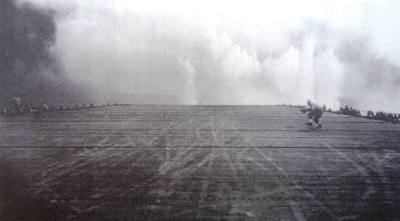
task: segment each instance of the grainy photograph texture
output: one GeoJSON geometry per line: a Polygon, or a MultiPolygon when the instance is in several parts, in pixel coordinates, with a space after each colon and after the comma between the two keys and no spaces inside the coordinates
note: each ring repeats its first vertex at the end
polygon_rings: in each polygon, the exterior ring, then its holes
{"type": "Polygon", "coordinates": [[[181,220],[242,221],[395,221],[400,219],[400,3],[396,0],[304,0],[300,1],[238,0],[167,0],[112,0],[0,0],[0,221],[86,221],[181,220]]]}

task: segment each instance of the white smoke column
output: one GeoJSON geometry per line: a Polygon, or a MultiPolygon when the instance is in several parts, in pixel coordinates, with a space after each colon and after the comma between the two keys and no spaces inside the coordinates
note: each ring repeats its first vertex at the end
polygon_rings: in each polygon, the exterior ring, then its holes
{"type": "Polygon", "coordinates": [[[336,109],[338,109],[341,105],[339,100],[341,95],[340,87],[343,83],[343,72],[341,64],[332,47],[329,47],[324,51],[316,58],[315,65],[315,84],[316,82],[315,98],[316,102],[321,104],[325,104],[329,107],[336,109]]]}

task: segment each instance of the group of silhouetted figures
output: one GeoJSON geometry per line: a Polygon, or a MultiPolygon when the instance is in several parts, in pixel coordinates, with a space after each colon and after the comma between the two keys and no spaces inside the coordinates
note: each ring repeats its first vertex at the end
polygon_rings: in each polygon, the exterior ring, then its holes
{"type": "Polygon", "coordinates": [[[347,105],[343,108],[344,107],[340,107],[339,112],[340,114],[352,116],[359,117],[361,117],[361,113],[360,110],[357,109],[347,105]]]}
{"type": "MultiPolygon", "coordinates": [[[[8,105],[1,110],[3,116],[18,116],[30,113],[39,114],[45,112],[63,111],[78,110],[93,108],[96,106],[92,103],[88,104],[83,103],[81,104],[63,104],[55,106],[56,105],[48,105],[47,103],[43,102],[41,104],[37,105],[25,104],[20,97],[13,97],[8,105]]],[[[110,106],[112,105],[108,103],[106,104],[100,106],[110,106]]],[[[115,105],[119,105],[117,104],[113,104],[113,106],[115,105]]]]}
{"type": "Polygon", "coordinates": [[[400,114],[389,113],[380,111],[375,113],[372,111],[368,111],[367,114],[366,118],[371,119],[387,121],[391,122],[396,123],[400,122],[400,114]]]}
{"type": "Polygon", "coordinates": [[[347,105],[345,107],[341,107],[340,109],[337,113],[351,116],[360,117],[364,117],[368,119],[380,120],[385,121],[396,123],[400,122],[400,114],[397,114],[380,111],[375,113],[372,111],[371,110],[367,112],[366,116],[362,116],[360,110],[357,109],[347,105]]]}

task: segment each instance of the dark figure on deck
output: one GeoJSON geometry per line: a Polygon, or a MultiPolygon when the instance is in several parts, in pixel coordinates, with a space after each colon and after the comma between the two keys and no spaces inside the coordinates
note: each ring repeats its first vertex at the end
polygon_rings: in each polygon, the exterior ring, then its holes
{"type": "Polygon", "coordinates": [[[44,112],[46,112],[50,110],[49,106],[47,106],[49,105],[43,102],[41,104],[40,110],[44,112]]]}
{"type": "Polygon", "coordinates": [[[2,111],[3,116],[8,116],[9,112],[10,111],[6,108],[3,108],[2,111]]]}
{"type": "Polygon", "coordinates": [[[304,113],[308,112],[308,121],[310,121],[305,124],[312,127],[314,122],[319,128],[323,126],[322,125],[320,121],[321,116],[322,117],[324,110],[323,108],[314,103],[309,100],[307,102],[308,107],[303,109],[302,112],[304,113]]]}
{"type": "Polygon", "coordinates": [[[370,119],[374,119],[375,115],[374,117],[374,112],[370,110],[367,112],[367,118],[370,119]]]}
{"type": "Polygon", "coordinates": [[[19,115],[23,113],[23,108],[22,99],[20,97],[16,96],[12,98],[12,102],[13,114],[19,115]]]}

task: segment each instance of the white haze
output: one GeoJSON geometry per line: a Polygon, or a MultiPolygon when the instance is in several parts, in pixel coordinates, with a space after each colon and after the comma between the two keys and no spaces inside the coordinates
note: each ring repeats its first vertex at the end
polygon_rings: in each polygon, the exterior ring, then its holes
{"type": "Polygon", "coordinates": [[[400,29],[400,4],[395,1],[353,1],[347,0],[315,1],[255,1],[251,0],[241,1],[177,1],[148,0],[144,1],[107,0],[63,1],[41,0],[28,0],[35,4],[55,10],[58,16],[57,27],[57,41],[54,49],[64,67],[66,74],[70,79],[87,85],[98,101],[109,100],[124,95],[126,99],[131,95],[167,95],[165,103],[195,104],[304,104],[307,98],[334,108],[347,104],[366,110],[383,110],[399,112],[400,104],[398,97],[400,90],[400,29]]]}

